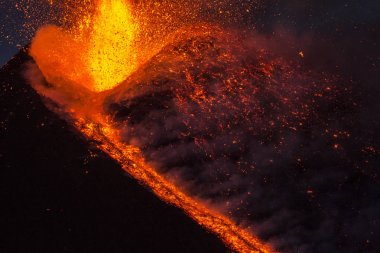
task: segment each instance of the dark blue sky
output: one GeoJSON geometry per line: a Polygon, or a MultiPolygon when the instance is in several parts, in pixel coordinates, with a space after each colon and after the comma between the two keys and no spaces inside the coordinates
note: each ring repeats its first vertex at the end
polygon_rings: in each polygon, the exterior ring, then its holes
{"type": "Polygon", "coordinates": [[[1,48],[0,63],[0,67],[7,63],[10,58],[18,52],[18,50],[17,46],[13,45],[10,45],[6,43],[5,44],[2,37],[1,39],[1,48]]]}
{"type": "Polygon", "coordinates": [[[17,44],[23,45],[28,43],[29,38],[24,38],[20,32],[22,28],[23,22],[23,14],[15,8],[15,3],[19,1],[11,0],[0,0],[0,66],[3,66],[18,50],[17,44]]]}
{"type": "Polygon", "coordinates": [[[19,43],[25,43],[25,41],[21,41],[21,37],[18,36],[18,30],[22,28],[22,21],[23,23],[22,15],[14,7],[14,1],[4,0],[0,0],[0,66],[3,66],[18,50],[16,45],[19,43]]]}

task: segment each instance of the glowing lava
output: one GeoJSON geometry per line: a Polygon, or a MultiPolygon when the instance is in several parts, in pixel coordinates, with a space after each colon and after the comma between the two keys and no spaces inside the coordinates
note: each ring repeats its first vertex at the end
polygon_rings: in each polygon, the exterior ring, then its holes
{"type": "Polygon", "coordinates": [[[39,63],[39,67],[48,81],[57,84],[68,81],[83,86],[92,91],[99,92],[111,89],[124,80],[137,68],[137,49],[135,42],[139,28],[132,15],[131,6],[122,0],[101,0],[97,11],[95,15],[87,15],[83,17],[79,24],[69,29],[64,29],[53,26],[48,26],[41,29],[38,33],[33,42],[30,53],[39,63]]]}
{"type": "Polygon", "coordinates": [[[275,253],[272,249],[261,242],[257,237],[253,236],[243,229],[240,228],[227,218],[209,209],[205,206],[185,194],[177,187],[158,174],[154,169],[147,165],[139,148],[132,146],[126,145],[119,141],[117,130],[107,123],[104,118],[100,117],[89,122],[82,118],[77,119],[75,123],[76,127],[88,138],[97,142],[98,147],[109,155],[119,163],[125,171],[141,182],[147,185],[158,196],[164,201],[182,209],[192,218],[201,225],[217,234],[223,242],[236,252],[249,253],[275,253]]]}
{"type": "Polygon", "coordinates": [[[110,89],[122,81],[136,69],[137,64],[136,60],[137,56],[135,43],[136,35],[138,31],[138,25],[134,22],[129,5],[120,0],[102,0],[99,9],[99,13],[96,17],[94,22],[93,29],[90,40],[90,47],[87,54],[88,58],[88,63],[90,74],[94,80],[93,88],[96,92],[110,89]]]}

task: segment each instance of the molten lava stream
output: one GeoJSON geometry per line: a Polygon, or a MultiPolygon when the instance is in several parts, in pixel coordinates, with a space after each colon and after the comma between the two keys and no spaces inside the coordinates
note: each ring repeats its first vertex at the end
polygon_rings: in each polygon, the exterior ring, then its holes
{"type": "Polygon", "coordinates": [[[100,116],[98,122],[91,122],[81,118],[76,121],[76,128],[83,133],[86,138],[96,141],[98,147],[119,163],[125,171],[154,191],[154,193],[164,201],[180,208],[184,211],[199,224],[218,235],[221,240],[234,251],[241,252],[274,253],[274,251],[269,247],[263,244],[260,240],[243,229],[234,224],[231,220],[209,209],[201,203],[197,202],[188,196],[146,164],[140,150],[136,147],[126,145],[118,140],[117,131],[100,116]]]}

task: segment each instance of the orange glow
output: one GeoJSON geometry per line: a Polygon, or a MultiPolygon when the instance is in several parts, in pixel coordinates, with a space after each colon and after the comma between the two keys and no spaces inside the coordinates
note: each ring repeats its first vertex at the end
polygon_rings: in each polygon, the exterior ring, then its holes
{"type": "Polygon", "coordinates": [[[120,82],[122,81],[135,70],[137,65],[136,60],[137,55],[134,43],[138,29],[138,25],[134,22],[129,5],[122,0],[102,0],[99,8],[99,12],[95,19],[93,27],[93,31],[90,38],[90,46],[87,57],[90,74],[94,80],[93,90],[100,91],[111,89],[120,82]]]}
{"type": "Polygon", "coordinates": [[[33,41],[30,53],[39,63],[39,67],[48,81],[55,84],[59,84],[66,80],[83,86],[92,91],[99,92],[111,89],[124,80],[137,68],[137,48],[135,45],[135,41],[138,31],[138,24],[134,21],[129,4],[122,0],[101,0],[99,4],[98,11],[93,15],[86,15],[80,20],[78,25],[74,26],[70,29],[64,29],[53,26],[48,26],[41,29],[33,41]]]}

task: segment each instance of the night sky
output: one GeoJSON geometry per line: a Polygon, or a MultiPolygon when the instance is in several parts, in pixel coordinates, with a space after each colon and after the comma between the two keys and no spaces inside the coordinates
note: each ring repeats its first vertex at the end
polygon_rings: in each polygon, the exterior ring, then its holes
{"type": "MultiPolygon", "coordinates": [[[[254,13],[245,13],[239,23],[225,21],[237,31],[249,31],[257,43],[302,73],[300,86],[329,78],[338,89],[331,100],[308,98],[309,93],[318,92],[311,89],[306,92],[305,99],[315,108],[303,133],[283,134],[290,141],[286,146],[287,151],[275,156],[276,163],[272,164],[271,142],[264,148],[256,143],[257,138],[244,136],[250,125],[240,124],[233,129],[248,148],[245,154],[230,155],[221,166],[214,161],[202,163],[201,173],[195,161],[205,159],[200,155],[192,153],[188,146],[177,143],[175,127],[170,132],[170,136],[159,127],[167,123],[177,127],[187,115],[173,116],[174,107],[167,106],[172,98],[170,94],[157,95],[149,89],[149,83],[161,82],[173,89],[182,79],[145,80],[148,87],[146,93],[131,98],[124,94],[109,97],[104,105],[106,112],[122,125],[133,126],[134,130],[124,134],[126,142],[133,139],[151,162],[159,164],[158,169],[171,177],[181,170],[181,181],[193,195],[206,199],[220,207],[224,201],[245,201],[239,189],[256,191],[244,205],[236,204],[237,210],[224,209],[237,223],[255,227],[259,237],[272,244],[282,252],[318,253],[361,252],[376,253],[380,251],[380,136],[377,131],[380,127],[380,44],[380,2],[375,0],[353,1],[343,0],[273,1],[260,1],[254,13]],[[221,190],[225,186],[238,189],[222,198],[216,194],[207,173],[212,174],[217,166],[234,175],[234,166],[225,165],[233,161],[250,162],[251,154],[260,160],[259,167],[268,169],[254,171],[242,179],[238,175],[228,182],[217,181],[221,190]],[[329,129],[337,129],[339,145],[314,136],[324,132],[327,124],[329,129]],[[301,165],[290,161],[294,154],[300,155],[304,161],[301,165]],[[339,139],[347,131],[351,137],[339,139]],[[150,133],[156,133],[148,139],[143,139],[150,133]],[[162,112],[160,105],[170,109],[162,112]],[[177,147],[169,152],[166,147],[177,147]],[[253,216],[246,218],[246,214],[252,212],[253,216]]],[[[68,124],[46,109],[36,94],[17,73],[24,70],[23,63],[31,59],[22,50],[10,64],[4,65],[25,45],[29,44],[31,38],[20,33],[23,21],[22,14],[13,8],[14,1],[0,0],[0,66],[4,66],[0,73],[2,102],[0,152],[1,167],[6,169],[1,184],[3,197],[11,207],[5,211],[7,234],[4,252],[24,249],[22,243],[30,244],[33,252],[46,252],[52,249],[74,252],[78,250],[117,252],[125,248],[148,253],[160,246],[163,252],[227,252],[217,238],[198,226],[176,209],[161,202],[148,190],[123,174],[118,165],[77,135],[68,124]],[[140,245],[147,237],[154,246],[140,245]],[[153,216],[149,210],[157,210],[153,216]],[[47,237],[52,242],[44,243],[47,237]],[[130,238],[124,241],[123,235],[130,238]]],[[[269,114],[259,119],[265,122],[272,116],[286,115],[286,112],[268,107],[269,114]]],[[[213,108],[216,121],[225,115],[222,104],[213,108]]],[[[213,121],[207,122],[200,112],[200,119],[193,124],[212,128],[213,121]]],[[[241,54],[236,57],[241,62],[255,61],[255,55],[241,54]]],[[[296,75],[281,79],[282,72],[278,72],[280,82],[299,82],[296,75]]],[[[210,146],[218,146],[220,141],[209,137],[210,146]]],[[[193,136],[208,134],[201,129],[193,136]]],[[[261,104],[277,102],[258,99],[261,104]]],[[[268,132],[257,130],[259,136],[268,132]]],[[[228,99],[224,103],[239,103],[228,99]]],[[[227,139],[230,135],[216,134],[227,139]]],[[[218,155],[219,149],[210,149],[218,155]]],[[[264,90],[260,95],[267,98],[264,90]]]]}
{"type": "MultiPolygon", "coordinates": [[[[354,1],[343,0],[321,1],[297,1],[293,0],[285,1],[258,1],[259,8],[254,14],[246,17],[246,23],[263,33],[271,33],[278,27],[284,27],[289,30],[300,36],[307,34],[312,34],[331,37],[337,40],[353,40],[352,44],[357,40],[360,44],[356,46],[360,49],[365,46],[369,53],[365,57],[374,62],[378,59],[376,55],[376,49],[378,41],[378,36],[377,27],[379,20],[379,4],[376,0],[354,1]]],[[[1,14],[0,19],[0,32],[1,30],[0,45],[1,50],[0,59],[0,65],[5,64],[18,50],[17,45],[24,45],[30,42],[30,34],[27,36],[21,32],[23,31],[22,25],[24,20],[22,13],[14,8],[16,1],[12,1],[0,0],[0,7],[1,14]]],[[[344,48],[334,44],[337,49],[344,50],[344,48]]],[[[360,55],[358,51],[357,58],[360,55]]]]}
{"type": "Polygon", "coordinates": [[[1,22],[0,29],[1,32],[0,43],[1,52],[0,57],[0,65],[3,66],[11,57],[17,53],[19,49],[18,50],[17,44],[23,45],[29,43],[17,32],[21,29],[23,20],[23,15],[17,11],[14,7],[16,1],[10,1],[0,0],[0,8],[1,14],[0,18],[1,22]]]}

